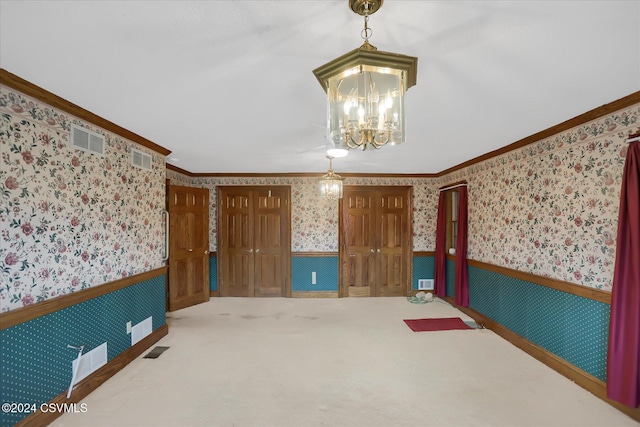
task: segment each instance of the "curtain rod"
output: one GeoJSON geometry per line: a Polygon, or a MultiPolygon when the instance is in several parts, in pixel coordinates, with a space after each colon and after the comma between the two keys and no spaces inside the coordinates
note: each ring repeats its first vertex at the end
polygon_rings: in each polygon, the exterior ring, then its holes
{"type": "Polygon", "coordinates": [[[439,191],[443,191],[459,187],[463,186],[467,186],[469,184],[465,183],[460,183],[462,184],[453,185],[448,187],[440,188],[439,191]]]}
{"type": "Polygon", "coordinates": [[[634,135],[636,136],[631,136],[630,138],[626,140],[627,143],[631,143],[633,142],[640,141],[640,135],[634,135]]]}

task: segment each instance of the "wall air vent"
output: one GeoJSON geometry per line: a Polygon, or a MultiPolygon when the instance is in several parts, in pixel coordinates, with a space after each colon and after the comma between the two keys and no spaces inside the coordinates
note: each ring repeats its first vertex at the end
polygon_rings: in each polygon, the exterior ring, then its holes
{"type": "Polygon", "coordinates": [[[131,331],[131,345],[133,346],[151,333],[153,328],[153,324],[152,315],[137,324],[132,326],[131,331]]]}
{"type": "Polygon", "coordinates": [[[108,360],[107,341],[94,349],[84,354],[79,359],[74,359],[72,362],[72,369],[76,371],[74,385],[76,384],[98,369],[106,364],[108,360]]]}
{"type": "Polygon", "coordinates": [[[143,169],[150,170],[152,169],[151,165],[152,163],[152,159],[151,155],[147,154],[135,149],[132,149],[132,165],[143,169]]]}
{"type": "Polygon", "coordinates": [[[105,137],[104,136],[88,130],[78,125],[72,124],[71,127],[71,143],[74,148],[94,154],[104,156],[105,137]]]}
{"type": "Polygon", "coordinates": [[[434,290],[434,279],[419,279],[418,282],[418,289],[421,290],[434,290]]]}

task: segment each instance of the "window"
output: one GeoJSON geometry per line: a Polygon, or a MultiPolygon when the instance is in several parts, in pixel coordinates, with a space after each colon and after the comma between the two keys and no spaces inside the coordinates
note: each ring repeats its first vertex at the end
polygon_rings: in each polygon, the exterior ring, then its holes
{"type": "Polygon", "coordinates": [[[455,252],[458,232],[458,203],[459,197],[458,188],[452,188],[454,189],[445,190],[446,212],[446,252],[451,254],[455,252]],[[451,249],[455,250],[452,253],[451,249]]]}

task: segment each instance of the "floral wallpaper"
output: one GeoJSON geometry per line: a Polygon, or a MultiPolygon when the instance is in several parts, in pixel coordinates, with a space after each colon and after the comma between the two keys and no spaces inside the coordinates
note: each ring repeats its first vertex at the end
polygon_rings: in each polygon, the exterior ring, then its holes
{"type": "MultiPolygon", "coordinates": [[[[292,211],[292,252],[338,252],[338,202],[326,200],[319,196],[317,178],[307,177],[258,178],[252,177],[197,177],[191,179],[190,184],[185,184],[209,189],[211,194],[210,225],[210,250],[215,252],[217,235],[216,216],[217,212],[216,199],[216,186],[245,185],[291,185],[292,211]]],[[[433,179],[409,178],[346,178],[344,185],[364,185],[413,186],[413,251],[423,251],[432,250],[435,245],[435,214],[431,208],[437,201],[437,188],[433,179]]],[[[175,177],[176,182],[184,182],[183,175],[175,177]]],[[[173,182],[174,174],[169,177],[173,182]]]]}
{"type": "Polygon", "coordinates": [[[640,105],[636,105],[540,141],[439,178],[438,186],[462,180],[468,180],[469,204],[469,258],[526,272],[603,290],[611,290],[615,260],[618,213],[622,175],[627,147],[626,135],[640,131],[640,105]]]}
{"type": "MultiPolygon", "coordinates": [[[[3,312],[162,266],[164,231],[161,212],[164,208],[165,177],[174,183],[211,189],[210,234],[211,250],[216,251],[216,187],[220,185],[291,185],[292,207],[292,252],[338,252],[338,203],[320,198],[315,177],[191,177],[166,169],[163,156],[90,125],[0,85],[0,162],[0,232],[2,243],[0,250],[0,311],[3,312]],[[70,148],[68,139],[72,122],[106,136],[105,158],[70,148]],[[153,156],[153,171],[146,171],[130,165],[130,150],[133,146],[153,156]]],[[[527,146],[437,178],[346,178],[345,185],[413,185],[413,251],[434,251],[438,187],[462,180],[469,182],[469,258],[598,289],[610,290],[613,274],[621,177],[626,151],[625,135],[640,130],[640,105],[635,105],[527,146]]]]}
{"type": "MultiPolygon", "coordinates": [[[[626,152],[626,134],[640,130],[640,106],[636,105],[522,148],[437,178],[347,178],[344,185],[413,185],[413,251],[435,251],[435,236],[438,187],[466,179],[469,185],[469,258],[563,281],[610,291],[613,275],[621,178],[626,152]]],[[[209,188],[214,195],[216,185],[292,185],[292,252],[334,252],[338,250],[338,203],[324,200],[318,196],[316,180],[311,178],[191,178],[190,185],[209,188]]],[[[211,250],[216,251],[215,197],[212,197],[210,233],[211,250]]]]}
{"type": "MultiPolygon", "coordinates": [[[[469,258],[526,272],[603,290],[610,290],[613,274],[621,177],[626,151],[626,135],[639,129],[640,106],[633,106],[533,144],[438,178],[347,178],[344,185],[413,185],[413,251],[434,251],[438,187],[462,180],[469,182],[469,258]]],[[[292,189],[292,251],[297,252],[334,252],[338,250],[338,204],[319,198],[315,178],[190,178],[177,174],[171,177],[182,184],[209,188],[214,195],[216,185],[290,185],[292,189]]],[[[212,197],[210,233],[211,250],[216,251],[216,197],[212,197]]]]}
{"type": "Polygon", "coordinates": [[[172,185],[183,186],[192,186],[192,181],[191,177],[167,168],[166,173],[166,179],[169,179],[172,185]]]}
{"type": "Polygon", "coordinates": [[[160,267],[164,242],[164,230],[161,212],[164,208],[165,180],[165,163],[164,156],[99,129],[4,86],[0,86],[0,199],[0,270],[0,313],[160,267]],[[74,149],[69,143],[71,122],[106,136],[105,157],[74,149]],[[131,166],[131,147],[150,154],[153,160],[151,172],[131,166]]]}

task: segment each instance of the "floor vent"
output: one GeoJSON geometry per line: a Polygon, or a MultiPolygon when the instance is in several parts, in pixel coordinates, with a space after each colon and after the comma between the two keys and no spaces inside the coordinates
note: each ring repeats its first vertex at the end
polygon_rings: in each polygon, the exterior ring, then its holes
{"type": "Polygon", "coordinates": [[[433,290],[434,288],[434,279],[419,279],[418,282],[418,290],[433,290]]]}
{"type": "Polygon", "coordinates": [[[71,143],[74,148],[94,154],[104,156],[104,150],[105,140],[104,136],[88,130],[72,123],[71,128],[71,143]]]}
{"type": "Polygon", "coordinates": [[[152,159],[151,155],[142,152],[136,149],[132,149],[132,165],[139,168],[148,170],[152,170],[151,163],[152,165],[152,159]]]}
{"type": "Polygon", "coordinates": [[[159,357],[162,353],[168,349],[170,348],[168,347],[161,346],[157,346],[152,350],[148,353],[148,354],[144,356],[144,358],[149,359],[155,359],[159,357]]]}

